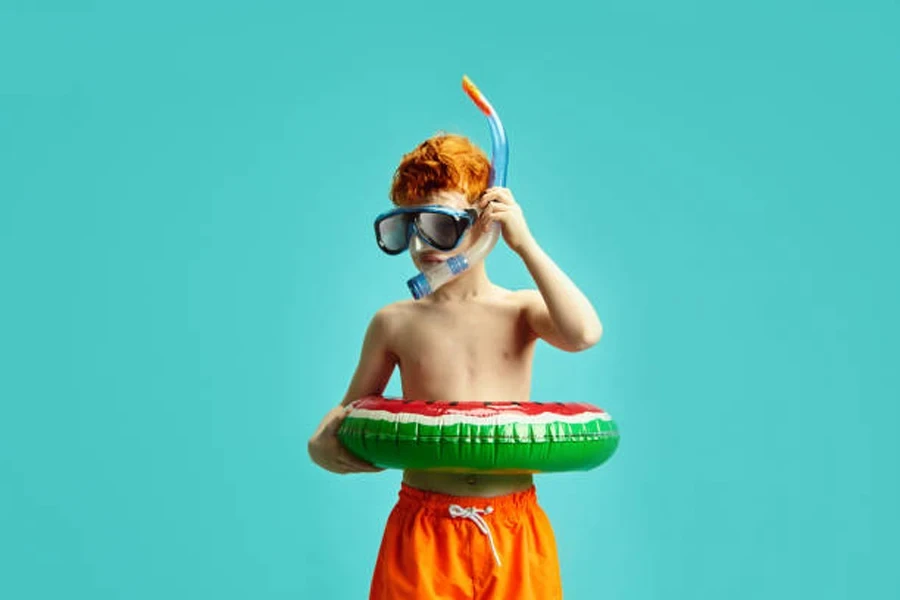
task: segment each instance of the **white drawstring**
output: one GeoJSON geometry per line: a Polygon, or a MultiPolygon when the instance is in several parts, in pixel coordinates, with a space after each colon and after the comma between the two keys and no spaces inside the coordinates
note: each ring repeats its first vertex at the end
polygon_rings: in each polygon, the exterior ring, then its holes
{"type": "Polygon", "coordinates": [[[465,518],[470,520],[488,537],[494,557],[498,566],[500,566],[501,562],[495,546],[490,527],[480,514],[490,514],[494,511],[490,505],[485,509],[477,509],[473,507],[465,508],[452,503],[449,507],[449,511],[452,517],[457,518],[465,518]]]}

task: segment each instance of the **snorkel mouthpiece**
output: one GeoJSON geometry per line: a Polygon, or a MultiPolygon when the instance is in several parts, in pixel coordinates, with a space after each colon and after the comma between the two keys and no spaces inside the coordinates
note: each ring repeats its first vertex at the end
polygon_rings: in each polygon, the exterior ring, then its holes
{"type": "Polygon", "coordinates": [[[424,273],[421,272],[414,277],[408,280],[407,284],[414,299],[418,300],[428,295],[433,291],[424,273]]]}
{"type": "Polygon", "coordinates": [[[457,275],[463,272],[470,266],[465,253],[460,253],[440,263],[408,280],[407,284],[411,292],[414,299],[418,300],[430,294],[436,289],[457,275]]]}
{"type": "MultiPolygon", "coordinates": [[[[408,280],[407,284],[413,296],[417,300],[429,295],[477,262],[484,259],[497,243],[500,235],[500,223],[494,223],[486,234],[467,250],[451,257],[445,261],[425,269],[414,277],[408,280]]],[[[492,144],[491,172],[490,187],[505,186],[506,180],[508,156],[508,145],[502,124],[496,112],[485,97],[467,76],[463,76],[462,84],[464,90],[473,102],[487,117],[490,128],[492,144]]]]}

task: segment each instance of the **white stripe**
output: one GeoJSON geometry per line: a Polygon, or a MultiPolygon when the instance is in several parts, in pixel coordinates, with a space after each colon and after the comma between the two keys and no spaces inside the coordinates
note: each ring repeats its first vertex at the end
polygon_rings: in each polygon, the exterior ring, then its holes
{"type": "Polygon", "coordinates": [[[404,423],[416,423],[420,425],[437,426],[444,426],[460,424],[479,426],[522,424],[527,425],[544,425],[554,423],[577,424],[585,424],[596,420],[611,421],[611,417],[607,413],[587,412],[571,415],[561,415],[548,412],[532,416],[521,414],[512,414],[504,413],[482,416],[467,414],[460,414],[444,415],[435,417],[413,413],[394,413],[382,410],[355,409],[347,416],[357,418],[404,423]]]}

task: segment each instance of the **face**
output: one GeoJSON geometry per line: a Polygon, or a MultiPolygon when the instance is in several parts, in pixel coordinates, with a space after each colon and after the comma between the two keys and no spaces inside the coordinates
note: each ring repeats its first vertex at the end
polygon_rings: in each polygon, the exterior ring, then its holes
{"type": "MultiPolygon", "coordinates": [[[[480,220],[476,220],[476,222],[466,230],[459,244],[454,250],[447,252],[442,252],[424,242],[418,235],[414,235],[410,241],[409,248],[410,255],[416,267],[421,270],[462,252],[471,247],[480,235],[480,220]]],[[[472,207],[463,193],[456,191],[438,191],[424,198],[418,205],[439,205],[458,210],[464,210],[472,207]]]]}

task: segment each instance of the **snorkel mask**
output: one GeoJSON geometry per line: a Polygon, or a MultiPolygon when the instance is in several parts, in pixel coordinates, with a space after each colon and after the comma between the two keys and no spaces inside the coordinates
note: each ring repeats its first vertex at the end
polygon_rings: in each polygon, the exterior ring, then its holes
{"type": "MultiPolygon", "coordinates": [[[[475,209],[455,210],[444,206],[433,205],[397,209],[378,215],[375,224],[376,238],[381,249],[389,254],[398,254],[406,250],[412,238],[417,237],[433,248],[444,251],[451,251],[458,246],[466,230],[470,228],[477,218],[475,209]]],[[[496,244],[500,235],[500,224],[495,222],[471,247],[441,262],[435,263],[406,282],[414,298],[418,300],[430,294],[487,256],[496,244]]],[[[462,81],[463,89],[475,104],[487,117],[491,132],[492,146],[491,173],[489,187],[505,186],[508,156],[508,145],[502,124],[495,110],[468,77],[464,76],[462,81]]]]}

